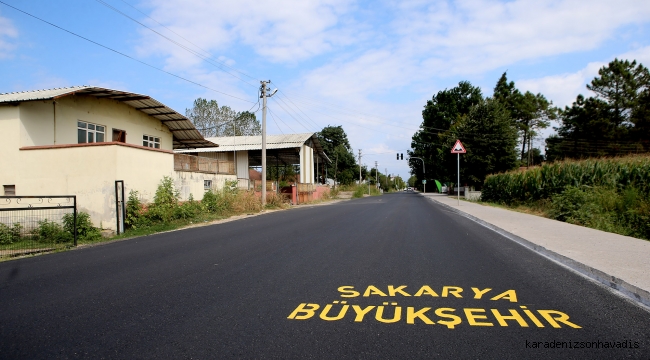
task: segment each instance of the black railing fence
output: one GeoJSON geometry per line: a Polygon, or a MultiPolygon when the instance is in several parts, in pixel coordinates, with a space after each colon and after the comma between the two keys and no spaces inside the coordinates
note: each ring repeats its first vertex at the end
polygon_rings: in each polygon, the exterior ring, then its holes
{"type": "Polygon", "coordinates": [[[0,196],[0,258],[46,252],[77,245],[77,227],[76,196],[0,196]]]}

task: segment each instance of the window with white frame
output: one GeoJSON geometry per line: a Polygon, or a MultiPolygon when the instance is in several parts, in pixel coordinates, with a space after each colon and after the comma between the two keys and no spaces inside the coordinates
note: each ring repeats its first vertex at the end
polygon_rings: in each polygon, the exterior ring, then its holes
{"type": "Polygon", "coordinates": [[[147,135],[143,135],[143,146],[153,148],[159,149],[160,147],[160,138],[158,137],[151,136],[147,135]]]}
{"type": "Polygon", "coordinates": [[[82,121],[78,121],[78,143],[87,143],[104,142],[105,136],[105,126],[86,122],[82,121]]]}
{"type": "Polygon", "coordinates": [[[212,188],[212,180],[204,180],[204,190],[211,190],[212,188]]]}

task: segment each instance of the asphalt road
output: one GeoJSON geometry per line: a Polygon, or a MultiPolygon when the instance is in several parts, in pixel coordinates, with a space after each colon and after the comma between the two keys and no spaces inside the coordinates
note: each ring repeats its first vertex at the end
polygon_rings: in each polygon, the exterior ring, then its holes
{"type": "Polygon", "coordinates": [[[0,358],[25,359],[58,358],[171,358],[175,359],[246,358],[561,358],[650,358],[650,313],[615,295],[608,290],[414,193],[400,193],[278,212],[232,222],[128,240],[90,248],[0,263],[0,358]]]}

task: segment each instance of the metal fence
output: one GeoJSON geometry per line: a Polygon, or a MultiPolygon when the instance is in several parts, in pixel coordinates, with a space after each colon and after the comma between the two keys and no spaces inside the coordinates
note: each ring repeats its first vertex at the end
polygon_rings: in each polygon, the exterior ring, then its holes
{"type": "Polygon", "coordinates": [[[69,247],[77,245],[76,213],[76,196],[0,196],[0,258],[45,252],[69,247]]]}
{"type": "Polygon", "coordinates": [[[235,174],[235,166],[233,161],[226,161],[191,155],[183,154],[174,154],[174,170],[177,171],[200,172],[219,174],[235,174]]]}

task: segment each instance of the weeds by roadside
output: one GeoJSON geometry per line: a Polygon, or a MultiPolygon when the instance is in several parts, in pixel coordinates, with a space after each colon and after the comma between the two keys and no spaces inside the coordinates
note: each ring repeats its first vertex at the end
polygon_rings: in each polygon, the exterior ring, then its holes
{"type": "MultiPolygon", "coordinates": [[[[161,182],[156,192],[153,203],[147,205],[140,201],[138,192],[134,190],[130,191],[126,207],[126,218],[125,223],[127,228],[124,234],[113,238],[121,238],[151,234],[158,232],[171,230],[194,224],[209,222],[226,218],[236,215],[258,213],[263,210],[259,198],[254,192],[237,189],[236,183],[226,182],[224,188],[218,191],[207,191],[204,195],[202,201],[195,201],[191,195],[187,202],[180,202],[178,191],[174,188],[172,179],[166,176],[161,182]]],[[[288,207],[288,199],[283,194],[267,193],[267,201],[265,209],[278,209],[288,207]]]]}
{"type": "Polygon", "coordinates": [[[563,161],[526,170],[488,176],[486,180],[481,197],[484,202],[500,204],[507,207],[539,214],[557,220],[619,234],[650,240],[650,157],[646,155],[614,158],[563,161]]]}

